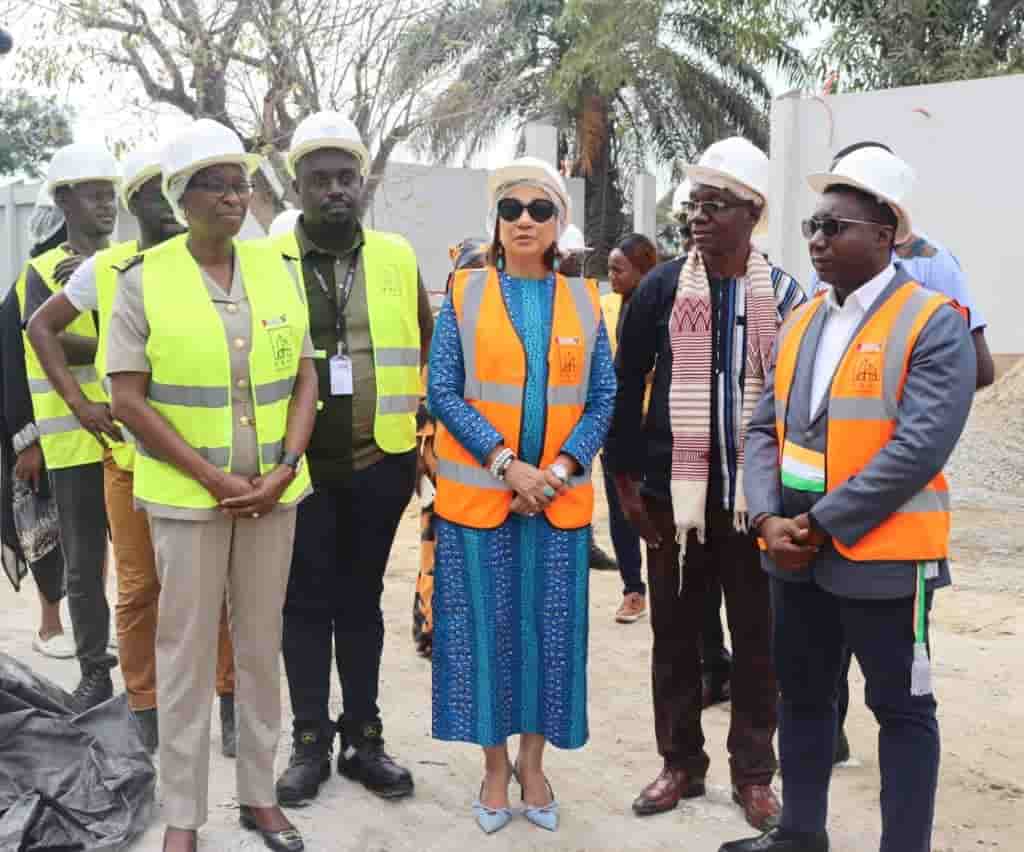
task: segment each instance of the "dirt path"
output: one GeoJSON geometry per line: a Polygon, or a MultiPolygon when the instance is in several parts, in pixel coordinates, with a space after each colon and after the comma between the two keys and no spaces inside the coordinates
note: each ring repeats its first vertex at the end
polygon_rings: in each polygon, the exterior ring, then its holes
{"type": "MultiPolygon", "coordinates": [[[[715,708],[705,716],[711,761],[708,796],[665,815],[639,820],[630,813],[631,799],[661,768],[654,746],[649,680],[650,627],[646,621],[630,626],[616,625],[611,617],[622,591],[616,574],[604,572],[592,576],[590,744],[579,753],[551,752],[548,772],[564,809],[559,833],[550,836],[520,819],[499,835],[484,839],[468,814],[480,777],[480,758],[476,748],[438,743],[430,738],[430,664],[414,655],[409,634],[412,591],[418,563],[417,517],[410,507],[395,547],[385,590],[387,633],[381,701],[389,749],[416,774],[417,792],[411,801],[387,804],[336,775],[315,805],[292,813],[312,852],[343,850],[564,850],[676,850],[714,852],[720,843],[749,833],[729,797],[726,755],[727,709],[715,708]]],[[[935,671],[943,735],[943,759],[934,852],[1018,848],[1024,796],[1024,645],[1021,616],[1024,582],[1020,568],[1024,537],[1024,512],[994,511],[968,506],[957,512],[955,590],[939,595],[934,614],[935,671]]],[[[878,846],[877,726],[860,699],[863,683],[855,672],[849,730],[855,765],[838,770],[833,779],[830,829],[835,852],[865,852],[878,846]]],[[[71,689],[76,681],[76,663],[44,660],[29,647],[37,613],[34,590],[29,583],[19,597],[4,581],[0,585],[0,647],[71,689]]],[[[263,850],[264,846],[237,830],[232,764],[213,749],[210,822],[202,834],[201,850],[263,850]]],[[[146,852],[160,850],[161,829],[158,820],[135,847],[146,852]]],[[[598,515],[599,535],[607,545],[603,506],[598,515]]],[[[279,766],[286,760],[288,742],[281,738],[279,766]]]]}

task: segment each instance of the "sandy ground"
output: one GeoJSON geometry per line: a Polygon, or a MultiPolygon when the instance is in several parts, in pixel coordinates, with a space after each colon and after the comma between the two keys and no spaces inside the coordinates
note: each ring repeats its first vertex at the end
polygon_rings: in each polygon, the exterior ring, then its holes
{"type": "MultiPolygon", "coordinates": [[[[708,795],[663,815],[638,820],[629,810],[633,797],[660,769],[654,742],[649,680],[650,629],[646,620],[630,626],[616,625],[612,616],[622,590],[616,573],[592,574],[590,744],[578,753],[550,751],[547,770],[563,808],[562,827],[550,835],[519,819],[498,835],[485,839],[468,812],[481,778],[480,754],[474,747],[445,744],[430,739],[430,664],[414,655],[410,638],[410,610],[418,558],[416,509],[409,507],[394,549],[384,599],[387,632],[381,701],[389,750],[413,771],[417,785],[414,799],[387,804],[337,774],[327,783],[315,805],[290,812],[312,852],[343,850],[614,850],[675,850],[714,852],[723,841],[750,834],[738,810],[730,803],[725,746],[729,710],[720,706],[705,713],[705,728],[711,760],[708,795]]],[[[934,852],[1018,848],[1024,801],[1024,645],[1021,606],[1024,584],[1018,569],[1024,541],[1024,508],[994,510],[967,504],[956,517],[956,588],[938,596],[934,614],[934,663],[944,744],[934,852]]],[[[855,759],[833,777],[830,831],[835,852],[863,852],[877,847],[879,833],[877,727],[860,699],[863,682],[855,671],[849,733],[855,759]]],[[[78,678],[75,662],[46,660],[30,649],[38,611],[31,582],[17,596],[4,581],[0,585],[0,650],[18,657],[70,690],[78,678]]],[[[210,822],[201,834],[201,850],[257,850],[263,844],[238,830],[232,762],[220,756],[216,741],[211,765],[210,822]]],[[[155,852],[162,847],[159,817],[133,849],[155,852]]],[[[598,537],[608,546],[604,506],[598,510],[598,537]]],[[[288,739],[281,737],[278,767],[287,761],[288,739]]],[[[282,698],[287,708],[287,689],[282,679],[282,698]]]]}

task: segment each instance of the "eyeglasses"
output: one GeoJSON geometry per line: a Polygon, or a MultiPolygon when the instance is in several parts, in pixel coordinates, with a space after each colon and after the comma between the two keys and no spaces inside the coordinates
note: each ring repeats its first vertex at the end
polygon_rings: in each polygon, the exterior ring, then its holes
{"type": "Polygon", "coordinates": [[[714,217],[727,209],[748,206],[749,202],[726,202],[714,200],[708,200],[704,201],[687,201],[680,203],[681,210],[689,220],[699,214],[709,217],[714,217]]]}
{"type": "Polygon", "coordinates": [[[528,212],[531,219],[537,223],[543,223],[551,219],[557,212],[556,204],[547,199],[536,199],[526,204],[514,198],[504,198],[497,204],[497,211],[500,218],[507,222],[515,222],[520,219],[524,210],[528,212]]]}
{"type": "Polygon", "coordinates": [[[893,229],[893,226],[876,221],[834,217],[813,217],[802,221],[801,225],[803,236],[810,241],[820,230],[826,238],[832,238],[843,232],[849,224],[864,224],[893,229]]]}
{"type": "Polygon", "coordinates": [[[229,193],[233,193],[239,197],[244,197],[249,195],[253,189],[253,183],[246,181],[242,181],[230,183],[214,180],[208,181],[192,181],[187,188],[202,190],[218,196],[222,198],[227,197],[229,193]]]}

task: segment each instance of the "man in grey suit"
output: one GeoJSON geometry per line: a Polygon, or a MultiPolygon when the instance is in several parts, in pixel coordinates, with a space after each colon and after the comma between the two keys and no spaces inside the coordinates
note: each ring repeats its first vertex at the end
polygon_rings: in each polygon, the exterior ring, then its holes
{"type": "Polygon", "coordinates": [[[967,323],[956,304],[919,286],[891,262],[892,243],[911,230],[906,201],[914,174],[903,161],[880,149],[863,149],[847,156],[832,173],[810,176],[809,183],[821,196],[814,216],[803,224],[814,266],[830,289],[793,313],[776,340],[775,362],[747,432],[745,486],[753,522],[764,543],[763,566],[771,578],[774,662],[781,692],[779,743],[785,799],[780,825],[760,837],[723,844],[719,852],[827,852],[826,822],[828,790],[837,728],[837,688],[845,646],[852,649],[865,675],[867,702],[880,724],[882,852],[929,852],[939,760],[939,735],[927,653],[927,615],[934,589],[948,585],[949,495],[941,472],[965,425],[975,387],[975,356],[967,323]]]}

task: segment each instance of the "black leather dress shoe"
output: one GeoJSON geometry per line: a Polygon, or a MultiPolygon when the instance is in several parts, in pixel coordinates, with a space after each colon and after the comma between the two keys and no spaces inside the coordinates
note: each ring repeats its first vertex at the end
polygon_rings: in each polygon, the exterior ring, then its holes
{"type": "Polygon", "coordinates": [[[240,824],[244,829],[256,832],[261,836],[266,846],[276,852],[302,852],[305,847],[300,833],[294,826],[278,831],[269,831],[263,829],[245,806],[240,807],[240,824]]]}
{"type": "Polygon", "coordinates": [[[728,842],[720,846],[719,852],[829,852],[829,843],[827,834],[808,834],[789,831],[781,827],[777,827],[758,837],[728,842]]]}
{"type": "Polygon", "coordinates": [[[347,742],[343,732],[338,764],[339,773],[364,785],[370,791],[385,799],[397,799],[412,795],[415,783],[409,770],[398,765],[385,751],[379,727],[368,725],[359,739],[347,742]]]}

